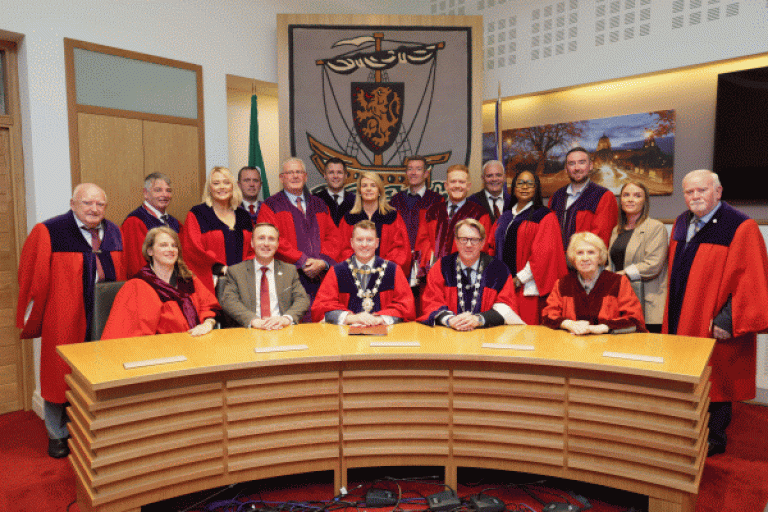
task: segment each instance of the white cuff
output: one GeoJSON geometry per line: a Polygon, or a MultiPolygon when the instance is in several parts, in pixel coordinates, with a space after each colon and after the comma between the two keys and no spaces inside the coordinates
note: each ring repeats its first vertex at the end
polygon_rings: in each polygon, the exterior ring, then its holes
{"type": "Polygon", "coordinates": [[[525,325],[525,323],[514,310],[511,309],[507,304],[501,303],[496,303],[491,307],[500,314],[504,319],[506,325],[525,325]]]}

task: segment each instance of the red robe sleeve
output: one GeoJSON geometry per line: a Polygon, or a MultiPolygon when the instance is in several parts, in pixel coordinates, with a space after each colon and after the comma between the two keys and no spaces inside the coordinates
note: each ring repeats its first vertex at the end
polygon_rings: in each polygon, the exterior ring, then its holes
{"type": "MultiPolygon", "coordinates": [[[[551,211],[539,222],[534,235],[527,261],[517,261],[518,269],[522,269],[529,263],[540,296],[545,296],[551,292],[557,280],[567,274],[568,270],[562,240],[561,231],[555,214],[551,211]]],[[[528,227],[536,228],[532,225],[528,227]]]]}
{"type": "Polygon", "coordinates": [[[428,322],[431,315],[442,310],[456,311],[458,300],[456,287],[447,287],[442,274],[440,259],[429,271],[424,289],[421,296],[421,315],[417,320],[421,322],[428,322]]]}
{"type": "Polygon", "coordinates": [[[419,252],[420,256],[419,266],[424,269],[428,269],[434,252],[436,236],[436,228],[437,220],[433,219],[428,221],[426,215],[429,209],[424,209],[419,214],[419,224],[414,249],[419,252]]]}
{"type": "Polygon", "coordinates": [[[343,261],[353,255],[354,251],[351,246],[351,239],[354,226],[349,225],[343,216],[338,226],[338,230],[341,241],[341,249],[339,255],[339,261],[343,261]]]}
{"type": "Polygon", "coordinates": [[[348,294],[340,294],[335,269],[333,266],[327,273],[323,280],[311,306],[311,316],[312,322],[320,322],[324,319],[327,312],[340,310],[343,311],[348,311],[348,294]]]}
{"type": "Polygon", "coordinates": [[[718,291],[718,312],[730,296],[732,297],[732,308],[733,336],[736,337],[768,330],[768,274],[768,257],[764,240],[757,224],[753,219],[747,219],[737,230],[726,259],[721,285],[718,291]]]}
{"type": "MultiPolygon", "coordinates": [[[[278,247],[276,255],[281,261],[296,264],[304,255],[297,247],[295,243],[295,230],[292,224],[292,220],[289,222],[281,222],[282,218],[278,218],[274,211],[265,203],[262,203],[258,213],[257,223],[267,223],[277,226],[280,233],[278,247]]],[[[290,218],[290,215],[286,214],[284,218],[290,218]]]]}
{"type": "Polygon", "coordinates": [[[184,229],[182,235],[183,259],[192,271],[209,289],[213,290],[212,271],[213,265],[219,261],[215,252],[206,248],[203,239],[199,223],[194,213],[190,211],[187,215],[184,229]]]}
{"type": "MultiPolygon", "coordinates": [[[[542,312],[541,319],[541,325],[556,329],[560,328],[562,321],[571,318],[565,310],[566,305],[560,291],[560,284],[561,280],[557,280],[551,292],[547,298],[547,303],[542,312]]],[[[574,316],[576,315],[573,312],[569,313],[574,316]]]]}
{"type": "Polygon", "coordinates": [[[48,298],[51,279],[51,247],[49,231],[41,222],[35,226],[25,242],[21,253],[18,276],[19,284],[19,296],[17,304],[17,327],[22,329],[21,338],[33,338],[41,336],[44,314],[48,298]]]}
{"type": "Polygon", "coordinates": [[[124,284],[114,299],[110,314],[102,334],[102,339],[114,339],[152,335],[157,333],[163,305],[156,293],[148,284],[139,279],[132,279],[124,284]]]}
{"type": "Polygon", "coordinates": [[[415,317],[415,301],[408,281],[401,267],[397,266],[395,274],[395,285],[393,290],[384,291],[380,292],[380,298],[382,306],[381,310],[374,314],[391,316],[400,318],[405,322],[412,321],[415,317]]]}
{"type": "Polygon", "coordinates": [[[592,224],[589,230],[600,237],[606,245],[606,247],[610,247],[610,240],[613,228],[616,226],[618,219],[618,205],[615,197],[613,193],[609,191],[604,193],[599,202],[592,220],[592,224]]]}
{"type": "Polygon", "coordinates": [[[379,254],[382,258],[393,262],[399,266],[405,272],[410,272],[411,250],[406,225],[400,213],[398,211],[396,220],[393,224],[385,226],[382,232],[382,240],[379,254]]]}
{"type": "Polygon", "coordinates": [[[142,248],[148,229],[142,220],[134,216],[129,216],[120,227],[123,240],[123,254],[127,277],[132,277],[147,263],[142,254],[142,248]]]}

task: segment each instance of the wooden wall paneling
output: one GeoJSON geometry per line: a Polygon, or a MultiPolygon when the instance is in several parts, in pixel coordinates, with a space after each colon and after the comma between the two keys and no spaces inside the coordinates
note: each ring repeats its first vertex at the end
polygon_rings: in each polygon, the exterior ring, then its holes
{"type": "Polygon", "coordinates": [[[114,116],[81,113],[77,115],[78,121],[80,168],[81,182],[94,182],[106,191],[108,198],[107,218],[119,226],[130,211],[136,208],[142,199],[141,191],[144,174],[144,155],[142,145],[142,124],[140,120],[114,116]]]}
{"type": "Polygon", "coordinates": [[[172,180],[173,198],[168,212],[183,223],[190,208],[201,202],[202,192],[200,181],[191,177],[198,176],[200,147],[199,138],[200,129],[196,126],[148,121],[143,121],[144,169],[144,176],[154,172],[162,172],[168,175],[172,180]]]}

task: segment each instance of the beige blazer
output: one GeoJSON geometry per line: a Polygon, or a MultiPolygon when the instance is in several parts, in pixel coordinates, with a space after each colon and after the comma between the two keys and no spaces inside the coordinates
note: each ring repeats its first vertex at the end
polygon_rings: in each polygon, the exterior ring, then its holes
{"type": "MultiPolygon", "coordinates": [[[[224,284],[219,294],[219,302],[226,313],[242,326],[249,326],[253,319],[261,317],[255,310],[256,301],[255,296],[255,260],[251,259],[229,267],[224,278],[224,284]]],[[[275,282],[279,308],[281,315],[289,315],[296,324],[309,308],[310,300],[299,279],[295,266],[275,259],[275,282]]]]}
{"type": "MultiPolygon", "coordinates": [[[[627,246],[624,263],[624,268],[635,292],[642,304],[646,324],[662,324],[667,291],[668,234],[664,226],[660,221],[648,218],[634,229],[627,246]]],[[[613,228],[609,246],[613,245],[618,235],[617,227],[613,228]]],[[[609,256],[610,270],[615,271],[614,265],[610,261],[609,256]]]]}

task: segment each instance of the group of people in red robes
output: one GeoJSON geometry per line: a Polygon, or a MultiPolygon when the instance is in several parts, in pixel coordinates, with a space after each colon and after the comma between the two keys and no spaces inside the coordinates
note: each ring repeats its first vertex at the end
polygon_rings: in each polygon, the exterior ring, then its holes
{"type": "Polygon", "coordinates": [[[266,329],[283,328],[302,321],[371,326],[411,321],[463,331],[507,325],[541,324],[580,335],[653,331],[716,338],[712,377],[709,455],[724,452],[731,401],[754,397],[755,333],[768,329],[768,313],[756,306],[768,300],[768,256],[756,223],[721,200],[722,189],[715,173],[694,170],[682,182],[688,210],[676,220],[669,242],[663,224],[649,217],[649,193],[643,183],[629,182],[622,188],[618,202],[610,191],[589,180],[593,170],[590,154],[581,147],[568,151],[564,170],[570,181],[544,204],[538,175],[524,170],[512,178],[511,194],[498,184],[505,171],[500,161],[487,162],[483,168],[484,191],[469,197],[470,173],[463,164],[448,167],[445,200],[427,187],[429,172],[426,159],[416,156],[406,161],[407,188],[387,201],[383,180],[375,173],[358,173],[355,195],[342,191],[340,176],[348,176],[345,162],[334,160],[327,165],[328,197],[308,193],[305,163],[296,157],[283,162],[280,173],[281,191],[258,203],[249,188],[247,211],[238,181],[258,175],[259,169],[243,168],[236,179],[225,167],[212,168],[203,193],[203,202],[190,210],[183,225],[166,213],[172,191],[169,177],[159,173],[146,177],[143,204],[129,215],[120,229],[104,218],[107,194],[93,183],[76,186],[67,213],[34,226],[22,251],[17,322],[24,338],[42,336],[41,384],[51,457],[68,454],[65,401],[67,366],[55,352],[56,345],[90,340],[94,284],[129,279],[118,294],[102,338],[120,338],[179,331],[202,337],[219,323],[266,329]]]}

